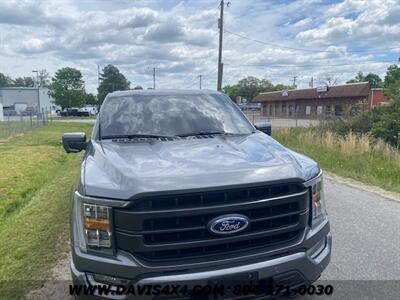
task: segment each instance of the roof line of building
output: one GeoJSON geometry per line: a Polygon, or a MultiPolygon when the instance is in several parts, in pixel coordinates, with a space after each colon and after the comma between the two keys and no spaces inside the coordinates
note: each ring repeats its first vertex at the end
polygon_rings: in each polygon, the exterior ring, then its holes
{"type": "MultiPolygon", "coordinates": [[[[0,90],[37,90],[38,88],[36,87],[0,87],[0,90]]],[[[39,87],[40,90],[41,89],[48,89],[48,87],[39,87]]]]}
{"type": "MultiPolygon", "coordinates": [[[[353,85],[366,84],[370,82],[366,81],[364,82],[350,83],[338,85],[328,86],[329,87],[337,87],[353,85]]],[[[291,91],[295,91],[312,90],[317,89],[317,87],[312,87],[314,88],[309,87],[311,88],[292,89],[291,89],[286,90],[289,92],[291,91]]],[[[284,90],[276,90],[278,91],[273,91],[259,93],[261,94],[259,95],[263,94],[267,94],[281,92],[284,90]]]]}

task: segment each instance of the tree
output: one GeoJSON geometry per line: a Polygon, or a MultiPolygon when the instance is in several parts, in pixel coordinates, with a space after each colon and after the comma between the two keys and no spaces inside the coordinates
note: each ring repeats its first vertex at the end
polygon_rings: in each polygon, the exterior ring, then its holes
{"type": "Polygon", "coordinates": [[[13,86],[18,87],[33,87],[35,86],[35,82],[33,78],[31,77],[18,77],[13,80],[13,86]]]}
{"type": "Polygon", "coordinates": [[[351,130],[358,132],[368,133],[374,137],[382,139],[386,142],[395,147],[400,149],[400,68],[396,65],[392,65],[388,67],[384,82],[385,90],[385,94],[390,98],[390,102],[384,105],[377,106],[355,117],[350,124],[351,130]]]}
{"type": "Polygon", "coordinates": [[[395,65],[391,65],[388,67],[386,75],[384,79],[384,83],[385,87],[389,87],[390,85],[395,83],[396,81],[400,80],[400,68],[398,65],[394,64],[395,65]]]}
{"type": "Polygon", "coordinates": [[[247,99],[249,101],[251,100],[259,93],[261,81],[257,78],[252,76],[248,76],[248,77],[243,79],[238,82],[239,88],[239,94],[243,97],[247,99]]]}
{"type": "Polygon", "coordinates": [[[337,78],[335,78],[332,76],[327,76],[324,82],[325,85],[329,87],[329,86],[333,86],[337,84],[337,78]]]}
{"type": "Polygon", "coordinates": [[[368,73],[365,77],[365,81],[369,82],[371,88],[379,88],[383,86],[383,82],[379,75],[372,73],[368,73]]]}
{"type": "Polygon", "coordinates": [[[84,83],[81,72],[76,69],[68,67],[57,70],[55,75],[52,79],[52,83],[50,87],[50,95],[55,99],[55,103],[63,108],[79,107],[83,105],[85,101],[85,96],[84,83]]]}
{"type": "Polygon", "coordinates": [[[274,86],[274,90],[277,91],[288,90],[292,88],[293,87],[286,85],[282,84],[278,84],[274,86]]]}
{"type": "Polygon", "coordinates": [[[383,86],[383,84],[382,80],[379,75],[378,75],[374,73],[368,73],[365,77],[362,72],[359,72],[355,78],[348,81],[346,82],[349,83],[367,82],[369,83],[371,88],[378,88],[383,86]]]}
{"type": "Polygon", "coordinates": [[[98,89],[98,100],[100,105],[108,93],[115,91],[122,90],[128,90],[130,87],[130,83],[123,74],[119,72],[118,68],[112,65],[109,65],[102,69],[103,73],[100,76],[101,83],[98,89]]]}
{"type": "Polygon", "coordinates": [[[85,104],[87,105],[91,105],[95,106],[98,105],[97,97],[93,94],[91,93],[87,93],[85,96],[85,104]]]}
{"type": "Polygon", "coordinates": [[[48,87],[50,86],[50,82],[49,78],[50,76],[46,69],[41,69],[43,70],[39,70],[38,74],[38,78],[40,87],[48,87]]]}
{"type": "Polygon", "coordinates": [[[362,72],[361,71],[357,73],[356,77],[346,82],[347,83],[356,83],[363,82],[364,80],[364,76],[362,72]]]}
{"type": "Polygon", "coordinates": [[[269,80],[263,79],[259,79],[252,76],[248,76],[250,77],[244,78],[234,85],[228,85],[223,88],[223,92],[229,96],[233,101],[236,101],[236,96],[240,96],[247,99],[249,101],[253,99],[257,95],[260,93],[265,92],[281,90],[285,89],[289,89],[291,87],[281,84],[277,84],[275,87],[269,80]]]}
{"type": "Polygon", "coordinates": [[[395,101],[400,103],[400,80],[397,80],[390,84],[385,90],[385,95],[389,97],[392,101],[395,101]]]}
{"type": "Polygon", "coordinates": [[[12,86],[12,80],[10,76],[6,75],[5,75],[2,73],[0,73],[0,87],[7,87],[12,86]]]}
{"type": "Polygon", "coordinates": [[[239,94],[239,87],[236,83],[236,85],[228,85],[224,87],[222,89],[224,93],[230,97],[232,101],[236,101],[236,96],[240,95],[239,94]]]}

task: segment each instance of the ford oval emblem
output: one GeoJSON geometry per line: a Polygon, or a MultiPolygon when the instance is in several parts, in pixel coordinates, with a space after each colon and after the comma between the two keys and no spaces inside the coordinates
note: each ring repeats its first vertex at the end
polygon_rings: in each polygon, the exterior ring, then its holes
{"type": "Polygon", "coordinates": [[[215,234],[220,235],[225,235],[237,233],[242,231],[246,229],[249,225],[249,221],[247,217],[243,215],[237,214],[233,214],[229,215],[224,215],[217,217],[213,219],[208,223],[208,227],[209,231],[215,234]]]}

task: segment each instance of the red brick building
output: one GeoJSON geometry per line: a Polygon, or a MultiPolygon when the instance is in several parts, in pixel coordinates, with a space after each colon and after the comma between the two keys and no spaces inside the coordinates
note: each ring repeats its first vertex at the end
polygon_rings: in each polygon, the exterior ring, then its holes
{"type": "Polygon", "coordinates": [[[383,88],[372,88],[370,91],[368,101],[370,107],[383,103],[388,101],[388,99],[384,94],[383,88]]]}
{"type": "Polygon", "coordinates": [[[256,96],[252,102],[260,102],[262,115],[271,117],[294,118],[310,118],[312,119],[319,118],[340,117],[347,118],[366,110],[370,107],[381,103],[387,101],[382,89],[371,89],[368,82],[363,82],[336,86],[289,90],[262,93],[256,96]]]}

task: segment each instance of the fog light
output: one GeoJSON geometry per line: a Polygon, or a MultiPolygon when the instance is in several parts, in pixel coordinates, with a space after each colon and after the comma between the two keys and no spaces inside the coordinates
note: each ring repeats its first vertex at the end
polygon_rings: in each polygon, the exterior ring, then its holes
{"type": "Polygon", "coordinates": [[[106,275],[98,274],[93,274],[95,273],[91,274],[88,274],[88,277],[92,284],[99,283],[116,286],[119,285],[126,285],[130,284],[130,280],[122,278],[115,277],[106,275]]]}
{"type": "Polygon", "coordinates": [[[326,243],[326,238],[324,237],[323,239],[318,242],[307,251],[310,257],[314,259],[315,258],[320,254],[325,247],[326,243]]]}

